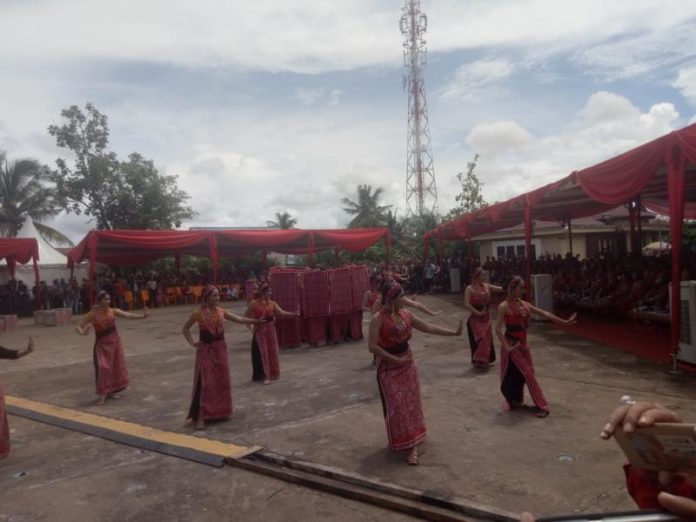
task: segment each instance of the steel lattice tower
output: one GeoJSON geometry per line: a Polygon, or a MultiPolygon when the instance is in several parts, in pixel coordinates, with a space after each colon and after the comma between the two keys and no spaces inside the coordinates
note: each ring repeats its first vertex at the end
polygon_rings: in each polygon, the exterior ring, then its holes
{"type": "Polygon", "coordinates": [[[437,213],[437,195],[429,130],[427,105],[426,101],[423,72],[426,62],[426,41],[423,37],[427,29],[427,16],[421,11],[420,0],[406,0],[400,21],[400,29],[405,38],[403,49],[405,70],[403,80],[403,86],[408,92],[407,176],[406,183],[406,199],[408,216],[419,216],[426,212],[437,213]]]}

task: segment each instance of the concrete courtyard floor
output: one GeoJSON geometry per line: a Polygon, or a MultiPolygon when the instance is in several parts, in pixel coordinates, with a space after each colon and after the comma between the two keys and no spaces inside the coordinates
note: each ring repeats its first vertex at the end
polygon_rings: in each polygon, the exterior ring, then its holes
{"type": "MultiPolygon", "coordinates": [[[[386,435],[375,375],[365,341],[315,348],[305,347],[281,351],[281,380],[268,386],[251,383],[250,334],[243,326],[228,322],[226,335],[230,349],[235,413],[230,421],[211,425],[202,436],[244,444],[255,444],[282,454],[406,486],[464,498],[514,512],[529,510],[539,515],[630,509],[635,507],[625,491],[621,466],[625,460],[615,443],[600,440],[599,433],[606,417],[625,393],[639,399],[653,399],[678,410],[686,420],[696,421],[693,374],[670,375],[660,366],[568,334],[546,324],[534,323],[529,336],[539,380],[553,411],[545,420],[526,413],[503,413],[498,364],[485,374],[470,369],[467,338],[437,337],[416,332],[412,344],[420,369],[424,410],[429,433],[418,467],[410,467],[386,449],[386,435]]],[[[0,465],[0,521],[69,520],[265,520],[398,521],[409,517],[230,467],[219,469],[137,449],[10,415],[12,452],[0,465]]],[[[21,319],[19,327],[3,335],[2,345],[15,348],[23,346],[29,333],[36,339],[37,352],[19,361],[2,361],[1,372],[5,393],[182,433],[195,433],[185,421],[191,392],[194,354],[179,332],[194,306],[180,305],[153,310],[148,321],[118,321],[125,347],[132,386],[117,399],[95,406],[92,348],[93,338],[76,335],[72,326],[42,327],[21,319]]],[[[465,315],[458,296],[425,296],[420,299],[431,308],[445,310],[433,322],[453,327],[465,315]]],[[[233,311],[242,312],[242,304],[222,303],[233,311]]]]}

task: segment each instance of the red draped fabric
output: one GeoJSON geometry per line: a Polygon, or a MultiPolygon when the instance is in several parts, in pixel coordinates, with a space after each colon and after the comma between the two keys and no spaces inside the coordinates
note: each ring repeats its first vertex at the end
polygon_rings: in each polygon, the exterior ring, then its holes
{"type": "Polygon", "coordinates": [[[22,264],[26,264],[32,259],[38,259],[39,255],[38,248],[38,242],[33,238],[0,238],[0,258],[11,259],[22,264]]]}
{"type": "Polygon", "coordinates": [[[306,230],[297,229],[281,230],[274,229],[252,230],[200,230],[188,231],[166,230],[126,230],[92,231],[75,247],[68,254],[69,264],[78,263],[84,260],[93,259],[97,262],[115,265],[134,264],[151,261],[158,258],[178,254],[218,258],[249,254],[262,250],[290,254],[311,254],[316,251],[338,248],[352,252],[356,252],[368,248],[379,240],[388,238],[388,228],[368,229],[306,230]]]}
{"type": "Polygon", "coordinates": [[[666,137],[662,137],[592,167],[576,172],[577,182],[591,199],[608,204],[620,204],[639,194],[643,188],[655,175],[658,167],[663,164],[666,141],[666,137]]]}
{"type": "MultiPolygon", "coordinates": [[[[649,211],[664,216],[669,216],[670,214],[669,200],[661,199],[642,199],[642,205],[649,211]]],[[[684,207],[684,219],[696,220],[696,202],[685,202],[684,207]]]]}
{"type": "Polygon", "coordinates": [[[0,259],[5,259],[7,264],[10,276],[14,278],[16,263],[25,264],[32,260],[36,288],[39,289],[40,275],[38,265],[39,256],[38,243],[36,239],[32,238],[0,238],[0,259]]]}

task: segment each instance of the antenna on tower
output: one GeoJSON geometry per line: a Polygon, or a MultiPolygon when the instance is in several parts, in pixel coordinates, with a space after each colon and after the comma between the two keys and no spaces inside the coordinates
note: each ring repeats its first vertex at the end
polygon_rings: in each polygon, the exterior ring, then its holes
{"type": "Polygon", "coordinates": [[[437,213],[437,195],[429,130],[427,105],[426,100],[423,73],[426,62],[426,41],[423,36],[427,29],[427,17],[421,9],[420,0],[406,0],[400,21],[400,29],[405,38],[403,45],[404,66],[403,87],[408,93],[408,119],[406,195],[407,212],[409,216],[419,216],[427,212],[437,213]]]}

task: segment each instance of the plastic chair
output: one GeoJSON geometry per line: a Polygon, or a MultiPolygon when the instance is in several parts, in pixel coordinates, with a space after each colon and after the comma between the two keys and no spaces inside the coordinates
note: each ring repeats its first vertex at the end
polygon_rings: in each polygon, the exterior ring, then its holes
{"type": "Polygon", "coordinates": [[[201,300],[202,293],[203,291],[203,287],[201,286],[193,286],[195,287],[191,287],[191,293],[193,294],[195,303],[199,303],[201,300]]]}
{"type": "Polygon", "coordinates": [[[127,306],[128,310],[132,310],[134,305],[133,300],[133,295],[132,291],[125,291],[124,294],[124,300],[127,306]]]}
{"type": "Polygon", "coordinates": [[[142,307],[146,307],[149,303],[149,299],[150,295],[149,290],[145,289],[140,291],[140,298],[142,307]]]}

